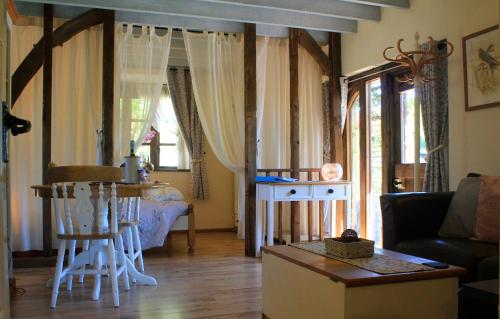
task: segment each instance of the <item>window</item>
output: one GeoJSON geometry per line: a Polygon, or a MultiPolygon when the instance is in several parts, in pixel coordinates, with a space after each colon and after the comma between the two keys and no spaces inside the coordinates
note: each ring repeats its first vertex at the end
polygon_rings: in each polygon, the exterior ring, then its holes
{"type": "Polygon", "coordinates": [[[380,202],[380,197],[382,193],[382,120],[381,85],[380,78],[366,83],[367,101],[366,100],[367,115],[367,127],[368,165],[368,192],[367,227],[367,237],[375,241],[377,246],[381,246],[382,242],[382,226],[380,202]]]}
{"type": "Polygon", "coordinates": [[[162,94],[159,103],[157,113],[155,117],[154,125],[148,133],[142,145],[137,151],[138,155],[145,161],[149,161],[155,166],[155,170],[189,170],[190,159],[189,154],[183,139],[177,120],[170,96],[166,94],[162,94]]]}
{"type": "Polygon", "coordinates": [[[350,149],[349,159],[350,167],[350,178],[352,182],[351,199],[351,215],[347,217],[347,227],[356,230],[359,234],[360,230],[361,210],[361,143],[360,136],[361,123],[360,119],[361,113],[359,99],[359,95],[352,104],[350,110],[348,128],[349,133],[350,149]]]}
{"type": "Polygon", "coordinates": [[[382,221],[379,200],[380,196],[383,192],[383,155],[382,112],[383,108],[382,101],[382,90],[380,78],[372,78],[353,84],[351,102],[347,115],[347,136],[346,140],[348,176],[352,182],[350,211],[346,218],[346,227],[354,229],[364,237],[374,240],[377,246],[382,246],[382,221]]]}
{"type": "MultiPolygon", "coordinates": [[[[401,164],[410,164],[414,163],[414,97],[415,93],[414,88],[400,92],[401,133],[401,164]]],[[[426,161],[427,152],[424,133],[423,130],[422,119],[421,117],[420,124],[420,163],[425,163],[426,161]]]]}

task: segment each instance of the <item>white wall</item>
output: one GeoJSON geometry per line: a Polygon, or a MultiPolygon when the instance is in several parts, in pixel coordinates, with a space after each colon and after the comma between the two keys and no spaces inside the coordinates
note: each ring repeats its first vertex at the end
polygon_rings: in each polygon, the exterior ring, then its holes
{"type": "Polygon", "coordinates": [[[462,58],[462,37],[499,23],[499,0],[411,0],[409,9],[382,8],[382,18],[380,22],[360,22],[356,34],[342,36],[342,70],[344,74],[352,74],[358,71],[384,63],[382,52],[386,47],[394,45],[399,38],[404,38],[403,47],[409,49],[414,48],[414,34],[418,31],[423,42],[428,35],[437,40],[446,38],[455,45],[455,51],[449,59],[449,113],[450,187],[455,189],[460,179],[469,172],[475,172],[500,176],[500,107],[470,112],[465,112],[462,58]]]}

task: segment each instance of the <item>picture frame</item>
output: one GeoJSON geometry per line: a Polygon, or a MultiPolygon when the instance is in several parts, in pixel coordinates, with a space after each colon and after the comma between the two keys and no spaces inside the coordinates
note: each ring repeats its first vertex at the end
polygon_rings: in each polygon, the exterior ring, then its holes
{"type": "Polygon", "coordinates": [[[465,112],[500,106],[500,33],[499,24],[463,37],[462,41],[463,55],[464,86],[465,102],[465,112]]]}

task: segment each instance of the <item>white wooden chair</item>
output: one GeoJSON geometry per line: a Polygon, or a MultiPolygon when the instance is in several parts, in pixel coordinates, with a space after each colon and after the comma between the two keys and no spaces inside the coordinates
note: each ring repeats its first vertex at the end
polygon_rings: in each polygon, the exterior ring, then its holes
{"type": "Polygon", "coordinates": [[[140,219],[140,204],[141,200],[140,196],[135,198],[130,198],[124,199],[123,204],[127,206],[126,212],[126,216],[122,216],[122,222],[120,223],[120,227],[123,228],[124,235],[126,236],[127,246],[127,254],[130,261],[134,264],[138,261],[139,271],[144,272],[144,265],[142,253],[142,248],[140,239],[139,234],[138,226],[140,219]]]}
{"type": "MultiPolygon", "coordinates": [[[[81,282],[85,274],[94,275],[94,286],[92,298],[97,301],[100,295],[101,281],[101,275],[106,274],[110,275],[114,304],[115,308],[119,306],[118,276],[123,275],[125,289],[129,290],[129,284],[125,253],[121,236],[122,232],[118,225],[118,209],[115,183],[111,183],[111,194],[110,198],[111,204],[111,215],[110,222],[108,222],[108,201],[105,197],[102,181],[98,186],[81,180],[92,178],[83,174],[75,178],[78,182],[72,183],[52,184],[52,189],[54,212],[57,228],[57,237],[60,241],[54,279],[52,287],[52,293],[51,308],[55,308],[57,300],[60,284],[66,280],[68,292],[72,289],[73,275],[80,275],[81,282]],[[81,253],[75,256],[75,250],[78,240],[83,242],[83,249],[81,253]],[[71,212],[70,198],[69,193],[75,197],[75,213],[71,212]],[[64,268],[64,258],[68,247],[68,265],[64,268]],[[60,207],[61,196],[63,201],[63,211],[60,207]],[[93,265],[93,268],[87,269],[85,265],[93,265]],[[97,196],[96,205],[91,201],[97,196]]],[[[65,181],[75,175],[73,171],[66,176],[52,176],[52,180],[65,181]]],[[[119,180],[119,177],[101,176],[96,180],[119,180]]]]}

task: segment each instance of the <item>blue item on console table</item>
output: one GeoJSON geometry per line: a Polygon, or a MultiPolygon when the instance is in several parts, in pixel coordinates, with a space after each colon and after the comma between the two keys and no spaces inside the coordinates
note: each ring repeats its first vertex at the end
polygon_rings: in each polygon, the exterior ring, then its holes
{"type": "Polygon", "coordinates": [[[294,178],[281,177],[279,176],[256,176],[255,182],[259,183],[257,182],[270,183],[276,182],[274,183],[289,182],[294,182],[298,180],[294,178]]]}

